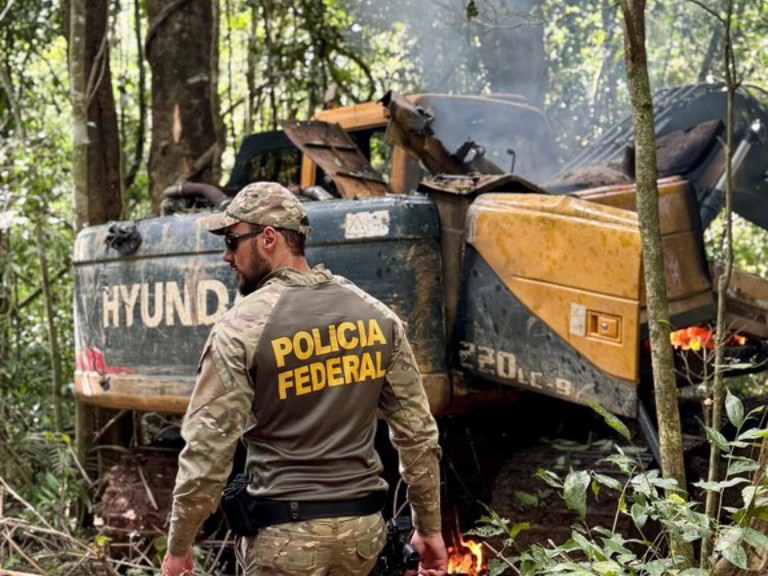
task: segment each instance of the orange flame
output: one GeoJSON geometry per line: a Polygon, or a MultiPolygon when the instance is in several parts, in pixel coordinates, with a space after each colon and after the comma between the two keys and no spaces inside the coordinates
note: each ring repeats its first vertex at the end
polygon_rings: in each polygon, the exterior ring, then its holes
{"type": "Polygon", "coordinates": [[[683,350],[692,350],[696,351],[703,348],[708,349],[713,349],[715,345],[714,331],[704,327],[698,326],[693,326],[688,328],[682,329],[671,333],[670,338],[672,346],[683,350]]]}
{"type": "Polygon", "coordinates": [[[733,334],[731,337],[733,343],[737,345],[745,345],[747,341],[746,337],[739,334],[733,334]]]}
{"type": "MultiPolygon", "coordinates": [[[[715,331],[703,326],[693,326],[675,331],[670,334],[670,340],[673,347],[679,349],[697,351],[703,349],[714,349],[717,343],[715,331]]],[[[737,333],[732,333],[728,338],[725,345],[736,345],[740,346],[746,344],[747,338],[737,333]]]]}
{"type": "Polygon", "coordinates": [[[448,556],[448,574],[464,574],[472,576],[479,576],[485,572],[485,561],[482,544],[470,540],[466,540],[459,534],[457,539],[458,543],[457,546],[450,546],[447,548],[448,556]]]}

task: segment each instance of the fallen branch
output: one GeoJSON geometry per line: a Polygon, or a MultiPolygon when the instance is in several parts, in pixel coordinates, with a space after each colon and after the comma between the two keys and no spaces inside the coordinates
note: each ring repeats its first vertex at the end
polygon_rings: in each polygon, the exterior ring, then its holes
{"type": "Polygon", "coordinates": [[[146,493],[151,505],[155,511],[160,510],[157,504],[152,491],[146,479],[142,469],[141,464],[137,466],[140,478],[143,484],[146,493]]]}
{"type": "Polygon", "coordinates": [[[34,569],[38,571],[41,575],[45,576],[47,573],[27,554],[18,545],[11,537],[11,536],[6,529],[4,532],[4,539],[7,544],[16,551],[16,553],[20,556],[34,569]]]}
{"type": "Polygon", "coordinates": [[[520,572],[516,566],[504,556],[501,552],[497,550],[491,545],[487,541],[482,541],[482,544],[490,550],[494,554],[497,559],[499,559],[509,566],[516,574],[520,575],[520,572]]]}

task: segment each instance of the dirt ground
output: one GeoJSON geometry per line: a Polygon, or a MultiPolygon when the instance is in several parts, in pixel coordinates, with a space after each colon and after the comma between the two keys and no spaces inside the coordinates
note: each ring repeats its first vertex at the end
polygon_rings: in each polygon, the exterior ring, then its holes
{"type": "Polygon", "coordinates": [[[177,469],[176,452],[144,450],[122,458],[118,464],[113,467],[108,477],[105,488],[99,499],[96,514],[104,523],[105,531],[109,536],[117,540],[133,539],[143,537],[155,537],[166,533],[172,498],[172,491],[177,469]]]}
{"type": "MultiPolygon", "coordinates": [[[[530,403],[509,407],[486,408],[482,413],[441,418],[444,531],[449,543],[461,533],[473,527],[487,505],[512,522],[530,522],[531,528],[521,534],[518,544],[521,549],[532,543],[563,542],[570,536],[570,526],[577,520],[576,515],[568,510],[562,498],[535,475],[539,468],[552,470],[564,478],[569,470],[596,470],[609,475],[617,475],[615,469],[599,461],[609,453],[611,441],[618,440],[618,435],[606,427],[591,410],[571,405],[560,405],[535,399],[530,403]]],[[[103,521],[104,531],[118,548],[122,543],[142,541],[148,545],[167,533],[172,488],[176,472],[176,452],[143,450],[122,459],[110,475],[96,512],[103,521]]],[[[617,500],[607,497],[607,490],[598,500],[590,493],[588,523],[613,527],[617,500]]],[[[386,432],[382,428],[378,442],[391,487],[395,487],[396,455],[386,444],[386,432]]],[[[209,535],[213,533],[214,520],[207,528],[209,535]]],[[[646,463],[651,461],[647,452],[642,456],[646,463]]]]}

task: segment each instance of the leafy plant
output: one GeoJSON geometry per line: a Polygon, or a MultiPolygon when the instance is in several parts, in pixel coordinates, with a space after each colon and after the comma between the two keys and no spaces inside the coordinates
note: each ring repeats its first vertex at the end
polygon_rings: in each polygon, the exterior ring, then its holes
{"type": "MultiPolygon", "coordinates": [[[[760,407],[747,413],[741,400],[729,393],[726,402],[727,417],[738,432],[731,441],[719,432],[707,427],[708,438],[720,447],[728,466],[722,480],[715,482],[698,482],[694,485],[706,492],[712,491],[723,497],[729,491],[738,490],[740,497],[738,505],[722,506],[720,519],[715,521],[699,511],[702,507],[698,501],[687,502],[676,493],[679,489],[675,481],[663,478],[658,470],[644,470],[640,461],[629,451],[615,445],[615,452],[606,458],[626,479],[622,482],[614,477],[592,471],[569,471],[564,477],[552,471],[539,470],[537,475],[545,484],[559,493],[568,508],[577,514],[578,522],[572,526],[570,538],[563,544],[535,545],[519,553],[512,552],[520,532],[528,528],[527,523],[514,525],[489,508],[476,528],[468,533],[486,539],[501,539],[503,548],[495,551],[497,559],[489,565],[489,575],[494,576],[508,570],[520,575],[538,574],[636,576],[702,576],[710,573],[709,568],[724,560],[741,569],[748,569],[750,551],[768,551],[768,536],[753,526],[754,522],[768,520],[768,483],[760,464],[746,452],[760,447],[763,440],[768,438],[768,430],[757,425],[757,418],[765,409],[760,407]],[[680,559],[670,556],[669,542],[675,537],[695,544],[709,538],[713,543],[711,556],[704,559],[703,568],[678,569],[680,559]],[[613,526],[591,526],[586,522],[589,490],[596,495],[605,490],[612,492],[618,500],[613,526]],[[623,516],[630,517],[634,534],[620,534],[618,519],[623,516]],[[757,477],[750,479],[744,475],[757,472],[757,477]]],[[[611,415],[605,421],[629,441],[629,431],[611,415]]],[[[599,407],[594,407],[599,414],[608,415],[599,407]]]]}

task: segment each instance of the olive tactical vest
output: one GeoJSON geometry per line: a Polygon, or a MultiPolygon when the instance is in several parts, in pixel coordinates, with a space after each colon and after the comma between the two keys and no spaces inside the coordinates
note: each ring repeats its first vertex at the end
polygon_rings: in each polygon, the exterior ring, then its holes
{"type": "Polygon", "coordinates": [[[374,448],[377,408],[393,353],[394,319],[358,292],[332,280],[315,285],[285,285],[261,335],[250,374],[255,391],[252,415],[244,436],[248,447],[247,471],[256,477],[254,494],[276,499],[332,500],[358,497],[386,488],[386,483],[378,477],[382,467],[374,448]]]}

